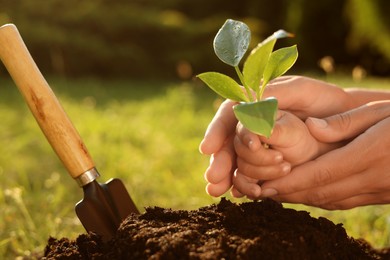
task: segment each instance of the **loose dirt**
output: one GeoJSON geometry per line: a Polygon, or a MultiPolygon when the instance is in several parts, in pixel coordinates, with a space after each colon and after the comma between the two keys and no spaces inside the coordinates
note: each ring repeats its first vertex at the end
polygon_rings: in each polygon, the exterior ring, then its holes
{"type": "Polygon", "coordinates": [[[301,211],[285,208],[280,204],[271,200],[238,204],[233,203],[223,198],[220,203],[190,211],[165,209],[158,207],[152,207],[146,208],[146,212],[140,215],[130,215],[121,225],[113,239],[105,243],[95,233],[82,234],[75,240],[50,238],[46,247],[43,259],[215,259],[390,259],[390,249],[376,250],[363,240],[349,237],[341,224],[336,224],[325,218],[312,218],[307,211],[301,211]]]}

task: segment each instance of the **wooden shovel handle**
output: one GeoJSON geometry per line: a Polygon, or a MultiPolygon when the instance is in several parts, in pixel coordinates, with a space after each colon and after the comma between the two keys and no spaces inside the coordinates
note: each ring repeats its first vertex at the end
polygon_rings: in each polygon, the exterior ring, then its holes
{"type": "Polygon", "coordinates": [[[11,24],[6,24],[0,28],[0,58],[4,64],[25,99],[27,104],[50,144],[73,178],[77,178],[85,172],[95,167],[94,164],[80,136],[74,127],[46,81],[39,70],[22,39],[15,25],[11,24]]]}

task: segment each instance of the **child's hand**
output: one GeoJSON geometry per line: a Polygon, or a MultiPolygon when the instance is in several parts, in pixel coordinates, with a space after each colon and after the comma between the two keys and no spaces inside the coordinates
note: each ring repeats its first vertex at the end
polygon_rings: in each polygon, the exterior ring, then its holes
{"type": "Polygon", "coordinates": [[[285,111],[279,110],[278,113],[278,118],[275,124],[272,134],[269,139],[259,135],[259,139],[270,146],[274,150],[280,151],[283,155],[284,160],[288,161],[293,167],[307,161],[311,160],[317,157],[322,149],[323,144],[316,140],[311,134],[305,123],[303,121],[293,114],[285,111]]]}
{"type": "Polygon", "coordinates": [[[304,122],[293,114],[283,111],[279,111],[277,120],[275,124],[273,132],[270,138],[267,138],[253,134],[238,123],[234,143],[237,156],[237,169],[234,175],[233,180],[234,188],[232,192],[234,196],[239,197],[245,195],[251,198],[259,197],[262,192],[258,182],[279,178],[289,173],[292,166],[298,165],[316,157],[320,154],[322,144],[317,141],[309,132],[304,122]],[[264,148],[265,143],[270,148],[264,148]]]}
{"type": "Polygon", "coordinates": [[[232,195],[235,197],[241,197],[245,195],[253,199],[261,195],[261,190],[258,184],[259,180],[271,180],[287,174],[290,170],[290,164],[286,162],[283,162],[283,155],[281,152],[274,150],[265,148],[258,135],[254,134],[242,126],[242,124],[238,123],[236,133],[237,131],[234,141],[234,146],[236,151],[237,157],[236,161],[237,165],[237,169],[234,173],[233,180],[234,185],[232,191],[232,195]]]}
{"type": "Polygon", "coordinates": [[[251,132],[244,127],[238,122],[237,129],[237,134],[234,140],[234,145],[237,156],[236,162],[238,170],[243,173],[248,177],[260,180],[271,180],[286,174],[290,171],[290,163],[282,160],[285,160],[283,152],[273,149],[267,148],[267,144],[261,140],[261,137],[251,132]]]}

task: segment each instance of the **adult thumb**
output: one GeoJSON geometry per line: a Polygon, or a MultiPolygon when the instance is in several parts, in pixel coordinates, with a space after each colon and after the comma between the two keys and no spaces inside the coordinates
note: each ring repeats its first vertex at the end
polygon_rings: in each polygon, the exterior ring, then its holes
{"type": "Polygon", "coordinates": [[[324,142],[336,142],[345,140],[356,137],[378,122],[390,116],[390,101],[375,101],[349,111],[321,119],[311,117],[307,118],[305,122],[312,135],[318,140],[324,142]]]}

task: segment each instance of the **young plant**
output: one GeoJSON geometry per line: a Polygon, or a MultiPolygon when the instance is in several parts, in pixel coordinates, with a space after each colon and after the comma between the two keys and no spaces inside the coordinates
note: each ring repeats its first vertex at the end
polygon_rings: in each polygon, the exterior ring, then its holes
{"type": "Polygon", "coordinates": [[[249,27],[243,22],[228,19],[220,29],[216,35],[213,43],[214,50],[219,59],[234,68],[242,85],[241,87],[235,80],[228,76],[217,72],[207,72],[197,75],[200,79],[214,91],[222,97],[236,101],[241,103],[234,106],[234,113],[238,120],[248,129],[254,133],[268,137],[271,135],[274,124],[278,104],[275,98],[262,99],[263,94],[266,86],[270,81],[282,75],[290,69],[298,57],[298,53],[296,45],[283,48],[273,51],[277,39],[292,37],[293,35],[283,30],[278,30],[254,48],[245,60],[242,72],[239,67],[240,62],[248,49],[251,37],[251,33],[249,27]]]}

